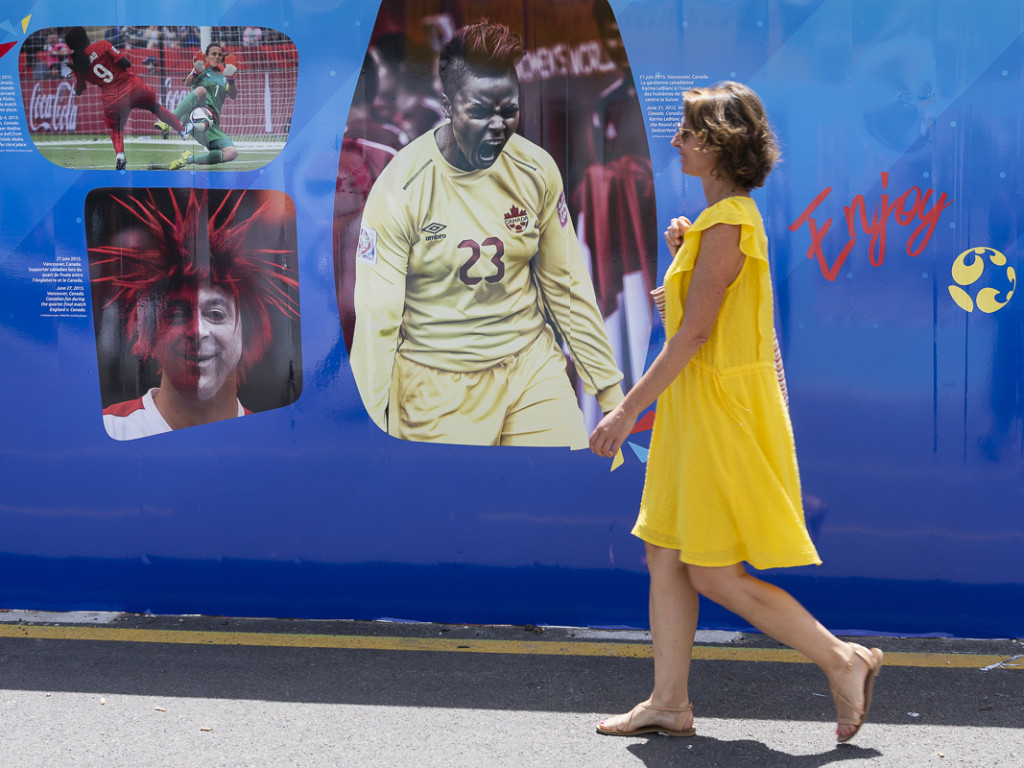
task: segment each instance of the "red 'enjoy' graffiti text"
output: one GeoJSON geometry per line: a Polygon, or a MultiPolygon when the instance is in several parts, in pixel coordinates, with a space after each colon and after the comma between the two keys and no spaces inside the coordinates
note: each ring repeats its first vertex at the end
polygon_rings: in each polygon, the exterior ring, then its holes
{"type": "MultiPolygon", "coordinates": [[[[857,226],[870,237],[868,248],[870,264],[876,267],[884,262],[886,251],[886,227],[891,214],[899,226],[910,226],[916,219],[919,223],[906,242],[906,253],[912,257],[918,256],[928,244],[942,213],[954,200],[942,192],[929,209],[934,190],[923,191],[915,185],[892,201],[884,191],[869,220],[866,202],[863,195],[856,195],[848,206],[843,206],[849,239],[830,267],[827,262],[822,246],[832,224],[830,216],[820,228],[812,215],[832,191],[831,187],[824,188],[788,228],[795,233],[807,222],[812,240],[807,252],[808,258],[817,259],[823,275],[833,282],[857,241],[857,226]]],[[[888,173],[882,172],[881,179],[883,191],[888,187],[888,173]]]]}

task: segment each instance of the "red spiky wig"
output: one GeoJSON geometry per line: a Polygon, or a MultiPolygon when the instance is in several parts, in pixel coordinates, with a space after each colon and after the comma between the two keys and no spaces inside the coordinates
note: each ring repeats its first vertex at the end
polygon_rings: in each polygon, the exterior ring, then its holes
{"type": "Polygon", "coordinates": [[[169,292],[208,281],[234,297],[241,317],[243,338],[240,378],[261,359],[272,339],[271,311],[292,319],[299,317],[294,271],[285,264],[283,256],[294,253],[294,249],[253,248],[245,245],[246,238],[254,224],[265,222],[281,226],[269,216],[278,208],[274,199],[265,199],[253,212],[243,217],[238,214],[248,193],[229,191],[212,211],[207,190],[190,190],[183,207],[175,190],[167,190],[169,203],[159,206],[152,190],[146,190],[144,195],[112,198],[127,211],[133,226],[140,226],[148,237],[132,247],[109,245],[90,248],[89,252],[100,257],[93,265],[105,270],[114,267],[116,274],[101,276],[94,281],[110,283],[115,289],[107,304],[120,303],[127,336],[133,340],[133,351],[140,359],[152,358],[156,342],[157,320],[169,292]]]}

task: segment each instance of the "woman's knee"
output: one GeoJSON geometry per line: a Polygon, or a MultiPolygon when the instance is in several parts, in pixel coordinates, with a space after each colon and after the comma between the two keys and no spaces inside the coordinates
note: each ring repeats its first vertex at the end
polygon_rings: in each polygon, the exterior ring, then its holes
{"type": "Polygon", "coordinates": [[[679,551],[662,547],[646,542],[645,543],[645,554],[648,570],[652,573],[670,571],[675,571],[686,567],[679,559],[679,551]]]}
{"type": "Polygon", "coordinates": [[[730,595],[734,594],[740,585],[740,579],[745,574],[734,566],[709,568],[711,567],[689,566],[689,572],[690,580],[696,590],[703,596],[719,604],[728,603],[730,595]]]}

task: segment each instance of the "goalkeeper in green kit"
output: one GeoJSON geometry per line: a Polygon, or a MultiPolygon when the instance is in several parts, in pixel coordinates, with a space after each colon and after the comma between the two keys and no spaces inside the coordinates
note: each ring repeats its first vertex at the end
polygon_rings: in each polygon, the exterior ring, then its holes
{"type": "MultiPolygon", "coordinates": [[[[184,122],[190,122],[189,117],[196,107],[206,107],[214,114],[214,120],[205,132],[195,131],[194,138],[208,150],[205,154],[195,154],[187,150],[169,165],[169,170],[181,169],[189,164],[207,165],[229,162],[237,157],[237,150],[230,138],[220,128],[221,111],[226,98],[236,99],[238,91],[234,78],[238,70],[238,58],[233,54],[226,54],[222,45],[218,43],[210,43],[204,52],[197,52],[193,60],[193,68],[184,79],[185,84],[192,90],[178,105],[173,113],[184,122]]],[[[165,126],[159,122],[155,125],[162,130],[165,126]]]]}

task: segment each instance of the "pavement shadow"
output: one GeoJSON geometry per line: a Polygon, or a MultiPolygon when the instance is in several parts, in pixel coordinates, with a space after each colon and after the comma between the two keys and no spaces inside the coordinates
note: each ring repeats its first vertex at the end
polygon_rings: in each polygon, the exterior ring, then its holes
{"type": "Polygon", "coordinates": [[[692,739],[652,737],[642,743],[629,745],[626,750],[642,761],[647,768],[675,768],[688,764],[707,766],[713,765],[734,768],[819,768],[849,760],[867,760],[881,757],[883,753],[876,749],[859,747],[852,744],[838,745],[825,753],[796,755],[773,749],[765,744],[752,740],[723,740],[710,737],[697,736],[692,739]]]}
{"type": "MultiPolygon", "coordinates": [[[[30,690],[360,705],[580,713],[597,713],[596,718],[624,710],[648,696],[652,670],[651,660],[592,656],[557,656],[277,647],[221,646],[0,638],[0,690],[30,690]]],[[[872,723],[1018,728],[1024,696],[1019,672],[904,668],[886,667],[877,687],[870,717],[872,723]]],[[[698,717],[830,723],[836,714],[823,677],[813,665],[712,661],[695,662],[690,681],[698,717]]],[[[815,762],[788,755],[777,755],[758,744],[759,756],[780,765],[815,766],[844,759],[859,752],[827,752],[815,762]]],[[[653,742],[642,754],[656,760],[679,754],[653,742]]],[[[726,753],[739,747],[726,741],[715,748],[726,753]]],[[[709,743],[699,735],[695,744],[709,743]]]]}

